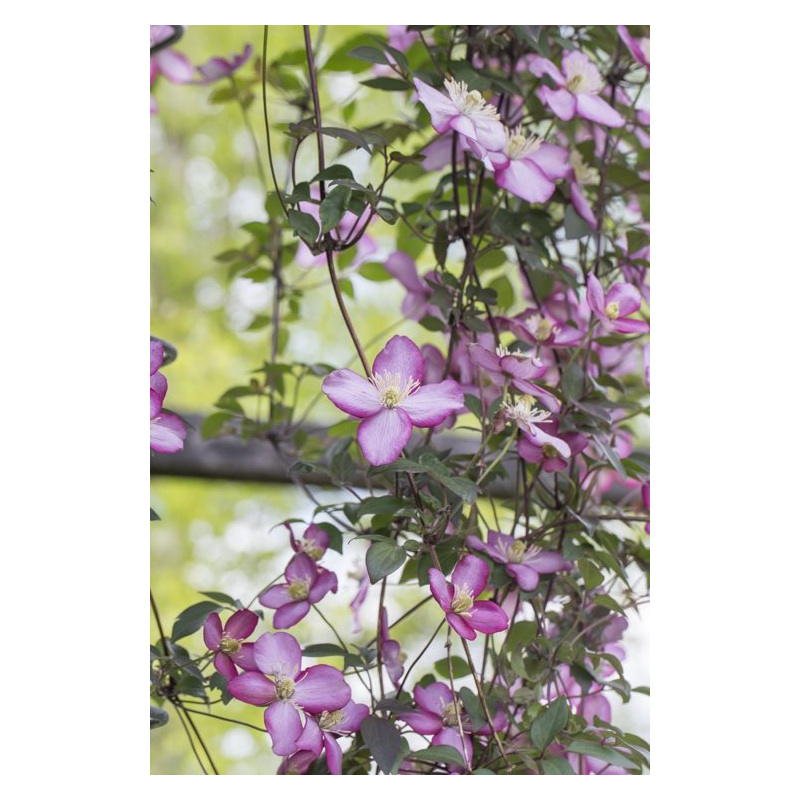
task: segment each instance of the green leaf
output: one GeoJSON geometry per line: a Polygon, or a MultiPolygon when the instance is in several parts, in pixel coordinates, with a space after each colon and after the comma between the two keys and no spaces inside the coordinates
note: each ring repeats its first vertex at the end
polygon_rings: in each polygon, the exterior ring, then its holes
{"type": "Polygon", "coordinates": [[[625,611],[612,597],[606,594],[599,594],[592,600],[595,604],[609,609],[625,616],[625,611]]]}
{"type": "Polygon", "coordinates": [[[333,180],[335,179],[354,180],[353,172],[347,166],[339,164],[335,164],[330,166],[312,178],[310,183],[315,183],[321,180],[333,180]]]}
{"type": "Polygon", "coordinates": [[[542,760],[541,765],[543,774],[548,775],[575,775],[575,772],[567,760],[559,757],[550,757],[542,760]]]}
{"type": "Polygon", "coordinates": [[[484,768],[480,768],[473,771],[471,775],[495,775],[496,773],[490,769],[484,768]]]}
{"type": "Polygon", "coordinates": [[[335,138],[340,138],[350,142],[371,154],[372,152],[368,141],[363,134],[353,130],[343,128],[327,126],[320,128],[320,132],[325,135],[335,138]]]}
{"type": "Polygon", "coordinates": [[[370,715],[362,721],[360,729],[361,736],[379,768],[386,774],[390,774],[399,755],[403,740],[398,730],[389,720],[370,715]]]}
{"type": "Polygon", "coordinates": [[[368,280],[375,282],[384,282],[392,279],[392,276],[387,272],[385,266],[381,263],[371,262],[361,265],[358,270],[358,273],[368,280]]]}
{"type": "Polygon", "coordinates": [[[320,644],[313,644],[302,649],[302,656],[313,657],[345,656],[349,653],[338,645],[330,643],[324,643],[320,644]]]}
{"type": "Polygon", "coordinates": [[[507,641],[505,645],[505,650],[513,650],[517,644],[528,645],[538,633],[538,626],[536,622],[530,621],[520,621],[514,623],[509,632],[507,641]]]}
{"type": "Polygon", "coordinates": [[[590,591],[603,583],[604,577],[598,568],[590,561],[584,558],[580,558],[577,563],[583,579],[585,588],[590,591]]]}
{"type": "Polygon", "coordinates": [[[169,720],[169,715],[165,709],[150,705],[150,728],[152,729],[166,725],[169,720]]]}
{"type": "Polygon", "coordinates": [[[467,687],[463,687],[458,691],[459,697],[465,708],[473,724],[473,729],[477,730],[487,724],[487,722],[480,702],[477,696],[467,687]]]}
{"type": "Polygon", "coordinates": [[[511,282],[505,275],[501,275],[490,282],[487,288],[492,289],[496,292],[499,306],[504,310],[512,306],[514,302],[514,291],[511,282]]]}
{"type": "Polygon", "coordinates": [[[584,374],[581,368],[577,363],[574,362],[567,367],[562,376],[561,388],[564,395],[567,400],[579,400],[583,393],[584,381],[584,374]]]}
{"type": "Polygon", "coordinates": [[[366,567],[372,584],[376,583],[383,578],[400,568],[406,560],[406,552],[392,540],[373,542],[366,554],[366,567]]]}
{"type": "Polygon", "coordinates": [[[561,697],[548,705],[543,711],[539,713],[533,721],[530,732],[531,739],[535,746],[542,752],[566,725],[569,717],[569,711],[566,699],[561,697]]]}
{"type": "Polygon", "coordinates": [[[322,234],[326,233],[333,229],[341,220],[347,208],[351,194],[351,190],[343,186],[337,186],[325,197],[320,206],[320,218],[322,225],[322,234]]]}
{"type": "Polygon", "coordinates": [[[580,217],[571,205],[566,207],[564,219],[565,235],[565,239],[579,239],[591,234],[592,230],[583,218],[580,217]]]}
{"type": "Polygon", "coordinates": [[[464,762],[461,753],[455,748],[449,745],[433,745],[422,750],[411,753],[411,757],[437,763],[450,763],[464,767],[464,762]]]}
{"type": "Polygon", "coordinates": [[[388,77],[378,77],[360,82],[361,84],[368,87],[385,91],[405,91],[411,87],[404,81],[399,79],[388,77]]]}
{"type": "Polygon", "coordinates": [[[236,600],[227,594],[220,592],[201,592],[199,593],[215,601],[224,605],[228,605],[232,607],[236,607],[236,600]]]}
{"type": "Polygon", "coordinates": [[[233,415],[225,412],[215,412],[207,417],[203,422],[201,426],[201,435],[204,440],[218,436],[224,425],[235,418],[233,415]]]}
{"type": "Polygon", "coordinates": [[[178,615],[173,626],[170,638],[174,642],[199,630],[203,625],[207,617],[213,612],[218,611],[221,607],[217,602],[203,601],[187,608],[178,615]]]}
{"type": "Polygon", "coordinates": [[[319,233],[319,227],[314,217],[309,214],[303,212],[292,210],[288,210],[288,216],[289,222],[292,227],[303,240],[308,244],[313,244],[316,240],[319,233]]]}
{"type": "Polygon", "coordinates": [[[390,62],[385,54],[377,48],[368,46],[359,46],[348,52],[349,56],[375,64],[379,64],[390,65],[390,62]]]}
{"type": "MultiPolygon", "coordinates": [[[[451,659],[453,671],[453,678],[459,678],[470,674],[470,669],[468,663],[462,658],[458,656],[452,656],[451,659]]],[[[439,675],[449,679],[450,675],[448,665],[448,660],[445,658],[434,662],[434,668],[439,675]]]]}
{"type": "Polygon", "coordinates": [[[157,513],[151,508],[150,511],[150,521],[158,521],[161,519],[157,513]]]}
{"type": "Polygon", "coordinates": [[[568,745],[566,749],[571,752],[594,757],[620,767],[627,769],[638,769],[637,765],[632,761],[621,753],[611,748],[596,743],[583,740],[575,740],[568,745]]]}
{"type": "Polygon", "coordinates": [[[359,505],[356,517],[356,521],[367,515],[380,514],[386,514],[395,515],[408,506],[408,501],[391,495],[385,495],[378,497],[371,497],[366,499],[359,505]]]}

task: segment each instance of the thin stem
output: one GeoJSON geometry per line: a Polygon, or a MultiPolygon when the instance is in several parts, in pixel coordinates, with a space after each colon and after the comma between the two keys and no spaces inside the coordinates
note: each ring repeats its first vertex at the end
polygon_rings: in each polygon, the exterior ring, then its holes
{"type": "Polygon", "coordinates": [[[401,693],[406,680],[413,669],[430,646],[446,621],[446,618],[443,618],[431,637],[411,664],[407,669],[397,690],[396,697],[399,697],[401,693]]]}
{"type": "Polygon", "coordinates": [[[235,724],[236,724],[248,727],[263,733],[265,732],[264,728],[254,725],[250,723],[198,710],[189,708],[183,706],[184,711],[194,714],[198,714],[235,724]]]}
{"type": "Polygon", "coordinates": [[[189,729],[180,712],[181,708],[178,704],[171,700],[171,702],[175,710],[176,715],[181,723],[187,736],[191,749],[204,775],[207,775],[208,773],[198,753],[190,732],[189,729]]]}
{"type": "Polygon", "coordinates": [[[448,669],[451,693],[452,693],[459,735],[462,743],[463,757],[468,774],[472,772],[471,762],[467,758],[468,751],[466,745],[466,739],[463,727],[460,710],[460,701],[454,686],[454,676],[452,664],[451,649],[451,629],[448,628],[446,647],[448,669]]]}

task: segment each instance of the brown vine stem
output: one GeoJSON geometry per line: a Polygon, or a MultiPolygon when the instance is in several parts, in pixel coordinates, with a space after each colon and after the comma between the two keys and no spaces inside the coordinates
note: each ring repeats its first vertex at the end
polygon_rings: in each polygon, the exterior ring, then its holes
{"type": "Polygon", "coordinates": [[[483,710],[492,733],[495,742],[506,765],[510,768],[511,765],[506,755],[494,724],[483,691],[480,680],[478,675],[466,640],[462,637],[460,637],[476,687],[481,704],[483,710]]]}
{"type": "MultiPolygon", "coordinates": [[[[342,317],[347,327],[367,377],[371,378],[372,372],[344,302],[341,290],[335,270],[330,234],[325,233],[324,238],[326,259],[331,282],[342,317]]],[[[310,85],[314,110],[315,126],[318,154],[318,167],[321,174],[325,168],[324,148],[321,127],[321,117],[319,96],[315,70],[313,49],[311,42],[309,26],[303,26],[305,46],[310,85]]],[[[325,200],[325,190],[324,179],[320,179],[320,200],[325,200]]]]}

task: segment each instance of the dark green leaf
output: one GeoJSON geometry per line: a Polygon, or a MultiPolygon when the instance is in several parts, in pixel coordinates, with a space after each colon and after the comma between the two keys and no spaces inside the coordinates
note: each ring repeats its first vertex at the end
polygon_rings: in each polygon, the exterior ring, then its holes
{"type": "Polygon", "coordinates": [[[565,235],[565,239],[579,239],[591,234],[592,230],[583,218],[580,217],[571,205],[566,207],[564,219],[565,235]]]}
{"type": "Polygon", "coordinates": [[[438,763],[450,763],[464,767],[464,762],[461,753],[455,748],[449,745],[433,745],[422,750],[411,753],[411,757],[427,761],[438,763]]]}
{"type": "Polygon", "coordinates": [[[476,730],[488,724],[479,699],[476,695],[469,687],[462,687],[458,693],[460,699],[470,718],[474,729],[476,730]]]}
{"type": "Polygon", "coordinates": [[[152,729],[166,725],[169,720],[169,714],[164,709],[150,705],[150,728],[152,729]]]}
{"type": "MultiPolygon", "coordinates": [[[[452,656],[451,659],[453,671],[453,678],[459,678],[470,674],[470,669],[468,663],[462,658],[458,656],[452,656]]],[[[448,660],[445,658],[434,662],[434,668],[439,675],[449,679],[450,676],[448,664],[448,660]]]]}
{"type": "Polygon", "coordinates": [[[224,605],[228,605],[234,607],[236,606],[236,600],[227,594],[220,592],[201,592],[199,593],[215,601],[224,605]]]}
{"type": "Polygon", "coordinates": [[[577,563],[583,579],[585,588],[590,591],[603,583],[603,575],[593,563],[587,559],[580,558],[577,563]]]}
{"type": "Polygon", "coordinates": [[[557,757],[550,757],[542,760],[541,765],[543,774],[548,775],[576,775],[568,761],[565,759],[557,757]]]}
{"type": "Polygon", "coordinates": [[[348,653],[338,645],[329,643],[313,644],[305,647],[302,652],[302,656],[313,657],[344,656],[348,653]]]}
{"type": "Polygon", "coordinates": [[[566,747],[568,751],[597,758],[601,760],[626,769],[636,769],[637,765],[632,761],[621,753],[611,748],[596,743],[583,740],[575,740],[566,747]]]}
{"type": "Polygon", "coordinates": [[[390,774],[394,766],[402,745],[402,738],[399,732],[389,720],[371,715],[364,719],[361,725],[360,732],[365,743],[379,768],[385,773],[390,774]]]}
{"type": "Polygon", "coordinates": [[[404,91],[410,88],[408,84],[404,81],[399,79],[388,77],[379,77],[367,80],[361,81],[362,85],[372,88],[387,91],[404,91]]]}
{"type": "Polygon", "coordinates": [[[349,56],[375,64],[379,64],[390,65],[390,61],[383,52],[374,47],[366,46],[359,46],[348,52],[349,56]]]}
{"type": "Polygon", "coordinates": [[[347,208],[352,191],[348,188],[340,185],[334,188],[325,198],[320,205],[320,218],[322,226],[322,234],[326,233],[333,229],[341,220],[347,208]]]}
{"type": "Polygon", "coordinates": [[[392,540],[373,542],[366,554],[366,567],[372,584],[376,583],[383,578],[400,568],[406,560],[406,552],[392,540]]]}
{"type": "Polygon", "coordinates": [[[185,637],[195,632],[201,628],[209,614],[222,608],[218,603],[207,601],[203,601],[187,608],[179,614],[175,621],[170,638],[173,642],[185,637]]]}
{"type": "Polygon", "coordinates": [[[565,726],[569,717],[569,711],[566,699],[561,697],[551,703],[541,712],[537,715],[532,724],[530,734],[532,742],[542,752],[555,737],[565,726]]]}
{"type": "Polygon", "coordinates": [[[319,232],[319,227],[314,217],[309,214],[302,212],[289,209],[288,214],[289,222],[292,227],[303,240],[308,244],[312,244],[315,242],[319,232]]]}
{"type": "Polygon", "coordinates": [[[157,513],[151,508],[150,511],[150,521],[157,521],[161,519],[157,513]]]}
{"type": "Polygon", "coordinates": [[[408,506],[408,501],[389,495],[368,498],[359,505],[356,519],[358,520],[367,515],[376,514],[396,514],[408,506]]]}

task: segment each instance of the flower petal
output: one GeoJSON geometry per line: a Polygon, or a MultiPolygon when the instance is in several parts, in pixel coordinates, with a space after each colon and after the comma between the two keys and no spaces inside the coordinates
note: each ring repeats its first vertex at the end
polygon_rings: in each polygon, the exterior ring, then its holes
{"type": "Polygon", "coordinates": [[[359,425],[357,432],[357,440],[367,461],[374,466],[384,465],[396,460],[410,438],[413,427],[411,420],[405,411],[398,407],[393,409],[382,408],[380,412],[364,419],[359,425]]]}
{"type": "Polygon", "coordinates": [[[453,629],[462,637],[471,641],[476,638],[476,633],[465,620],[464,618],[457,614],[451,612],[446,614],[446,619],[453,629]]]}
{"type": "Polygon", "coordinates": [[[476,630],[482,633],[487,634],[495,633],[507,629],[509,625],[509,619],[505,612],[495,603],[491,601],[475,601],[470,611],[469,624],[476,630]]]}
{"type": "Polygon", "coordinates": [[[342,750],[335,737],[326,731],[324,734],[324,746],[327,766],[331,775],[342,775],[342,750]]]}
{"type": "Polygon", "coordinates": [[[160,453],[174,453],[183,449],[186,430],[183,422],[177,415],[162,411],[150,421],[150,448],[154,451],[160,453]]]}
{"type": "Polygon", "coordinates": [[[178,84],[186,83],[192,80],[194,69],[191,63],[186,56],[172,49],[166,49],[158,52],[154,57],[156,60],[160,71],[170,82],[178,84]]]}
{"type": "Polygon", "coordinates": [[[511,159],[505,169],[495,171],[495,182],[498,186],[523,199],[530,203],[545,203],[551,196],[555,189],[555,184],[549,179],[538,165],[531,160],[525,159],[515,160],[511,159]]]}
{"type": "Polygon", "coordinates": [[[605,306],[604,293],[601,284],[595,275],[590,271],[587,282],[587,293],[586,298],[590,309],[600,316],[605,316],[604,308],[605,306]]]}
{"type": "Polygon", "coordinates": [[[251,635],[257,625],[259,618],[255,613],[247,609],[240,609],[233,614],[227,621],[224,627],[225,632],[232,638],[240,640],[244,639],[251,635]]]}
{"type": "Polygon", "coordinates": [[[322,750],[322,732],[316,720],[311,715],[306,715],[305,724],[301,735],[296,742],[296,746],[298,750],[307,750],[312,752],[318,757],[322,750]]]}
{"type": "Polygon", "coordinates": [[[578,114],[584,118],[600,124],[604,124],[610,127],[620,127],[624,125],[625,121],[624,117],[604,100],[604,99],[597,95],[587,94],[582,93],[577,95],[576,102],[576,110],[578,114]]]}
{"type": "Polygon", "coordinates": [[[210,650],[218,650],[222,634],[223,627],[218,613],[214,612],[207,617],[203,627],[203,638],[206,645],[210,650]]]}
{"type": "Polygon", "coordinates": [[[247,671],[229,680],[228,689],[233,697],[243,702],[259,706],[266,705],[275,700],[275,687],[272,681],[259,672],[247,671]]]}
{"type": "Polygon", "coordinates": [[[451,606],[454,594],[454,589],[446,580],[442,572],[434,567],[428,570],[430,590],[432,594],[443,610],[449,611],[451,606]]]}
{"type": "Polygon", "coordinates": [[[566,178],[569,174],[571,168],[569,164],[569,154],[566,149],[557,145],[547,143],[543,143],[527,157],[527,160],[532,161],[543,171],[546,176],[552,180],[559,178],[566,178]]]}
{"type": "Polygon", "coordinates": [[[489,574],[489,567],[486,562],[474,555],[467,555],[458,562],[451,576],[451,581],[456,590],[462,586],[475,597],[481,594],[486,586],[489,574]]]}
{"type": "Polygon", "coordinates": [[[296,708],[287,701],[282,700],[272,703],[267,709],[264,716],[266,729],[271,734],[273,751],[276,755],[287,756],[293,754],[297,749],[296,743],[302,732],[302,726],[299,714],[296,708]]]}
{"type": "Polygon", "coordinates": [[[289,588],[287,584],[279,584],[271,587],[259,596],[259,602],[264,606],[268,608],[277,609],[289,603],[293,602],[293,599],[289,593],[289,588]]]}
{"type": "Polygon", "coordinates": [[[342,718],[334,729],[337,733],[347,734],[357,732],[360,728],[362,721],[371,713],[368,705],[353,702],[351,699],[342,709],[342,718]]]}
{"type": "Polygon", "coordinates": [[[310,585],[316,578],[317,573],[316,569],[316,565],[313,559],[305,553],[299,552],[292,558],[287,566],[284,574],[289,583],[297,581],[308,581],[310,585]]]}
{"type": "Polygon", "coordinates": [[[570,198],[576,212],[586,221],[588,225],[594,229],[598,227],[597,221],[591,206],[580,185],[577,181],[570,181],[570,198]]]}
{"type": "Polygon", "coordinates": [[[565,86],[565,80],[564,75],[552,61],[542,56],[530,55],[528,61],[528,66],[530,71],[539,78],[545,74],[549,75],[558,86],[565,86]]]}
{"type": "Polygon", "coordinates": [[[464,395],[458,383],[452,379],[447,379],[439,383],[427,384],[404,400],[399,407],[408,414],[413,424],[418,427],[432,427],[441,423],[451,413],[459,411],[464,405],[464,395]]]}
{"type": "Polygon", "coordinates": [[[595,694],[584,698],[581,702],[580,709],[580,713],[589,724],[593,726],[595,715],[605,722],[610,722],[611,716],[611,707],[609,701],[601,694],[595,694]]]}
{"type": "Polygon", "coordinates": [[[541,94],[544,101],[551,109],[558,118],[564,121],[570,120],[575,116],[576,106],[576,97],[566,89],[561,89],[554,91],[545,86],[541,87],[541,94]]]}
{"type": "Polygon", "coordinates": [[[395,251],[387,257],[384,265],[387,272],[394,277],[410,292],[425,293],[429,288],[424,284],[418,274],[414,260],[407,253],[400,251],[395,251]]]}
{"type": "Polygon", "coordinates": [[[611,326],[613,330],[619,333],[646,333],[649,329],[649,324],[642,320],[626,319],[619,319],[612,322],[611,326]]]}
{"type": "Polygon", "coordinates": [[[326,376],[322,384],[322,389],[334,405],[343,411],[357,417],[368,417],[379,412],[383,407],[380,401],[380,396],[374,385],[365,378],[348,369],[338,369],[326,376]]]}
{"type": "Polygon", "coordinates": [[[295,688],[292,700],[306,711],[315,714],[325,711],[337,710],[345,706],[351,698],[351,689],[345,682],[342,673],[333,667],[326,665],[316,665],[309,668],[295,684],[295,688]]]}
{"type": "Polygon", "coordinates": [[[231,655],[231,660],[241,669],[247,671],[257,671],[258,669],[254,656],[254,643],[243,643],[239,651],[231,655]]]}
{"type": "Polygon", "coordinates": [[[524,564],[519,564],[507,563],[506,568],[507,572],[512,575],[521,589],[525,591],[532,591],[538,586],[539,580],[539,573],[533,568],[524,564]]]}
{"type": "Polygon", "coordinates": [[[226,678],[229,679],[235,678],[239,674],[234,663],[228,655],[221,652],[217,652],[214,657],[213,663],[216,670],[226,678]]]}
{"type": "Polygon", "coordinates": [[[619,317],[626,317],[634,313],[639,310],[641,303],[641,296],[636,287],[629,283],[616,283],[611,288],[606,295],[605,300],[606,304],[613,302],[617,302],[619,306],[619,317]]]}
{"type": "Polygon", "coordinates": [[[453,702],[453,695],[449,687],[443,682],[438,681],[432,683],[425,687],[419,684],[414,689],[413,694],[416,705],[423,711],[441,717],[444,707],[448,704],[453,702]]]}
{"type": "Polygon", "coordinates": [[[524,563],[542,574],[547,574],[571,568],[571,564],[563,559],[559,553],[550,551],[542,551],[531,557],[525,559],[524,563]]]}
{"type": "Polygon", "coordinates": [[[429,735],[438,732],[443,726],[442,720],[440,715],[423,712],[409,712],[398,714],[398,719],[406,723],[417,733],[425,735],[429,735]]]}
{"type": "Polygon", "coordinates": [[[311,607],[308,600],[299,600],[287,604],[278,609],[273,618],[273,627],[279,629],[287,629],[295,625],[307,615],[311,607]]]}
{"type": "Polygon", "coordinates": [[[409,380],[421,382],[424,374],[424,362],[422,354],[418,346],[408,336],[394,335],[376,357],[373,363],[373,373],[378,374],[387,373],[399,375],[401,388],[404,388],[409,380]]]}
{"type": "Polygon", "coordinates": [[[436,745],[448,745],[455,748],[462,756],[467,764],[471,765],[473,753],[473,747],[471,737],[465,733],[463,743],[459,731],[457,727],[445,727],[433,737],[431,744],[436,745]]]}
{"type": "Polygon", "coordinates": [[[311,588],[308,599],[310,603],[317,603],[329,592],[336,593],[338,589],[338,582],[336,574],[330,570],[322,569],[311,588]]]}
{"type": "Polygon", "coordinates": [[[163,362],[164,354],[163,342],[158,341],[154,341],[150,340],[150,375],[152,376],[159,368],[163,362]]]}
{"type": "Polygon", "coordinates": [[[300,672],[302,657],[301,649],[296,639],[288,633],[266,633],[259,637],[254,644],[254,657],[259,668],[264,674],[293,678],[300,672]]]}
{"type": "Polygon", "coordinates": [[[432,125],[437,132],[442,133],[448,129],[451,118],[459,112],[451,99],[435,89],[414,77],[414,83],[419,99],[430,113],[432,125]]]}

